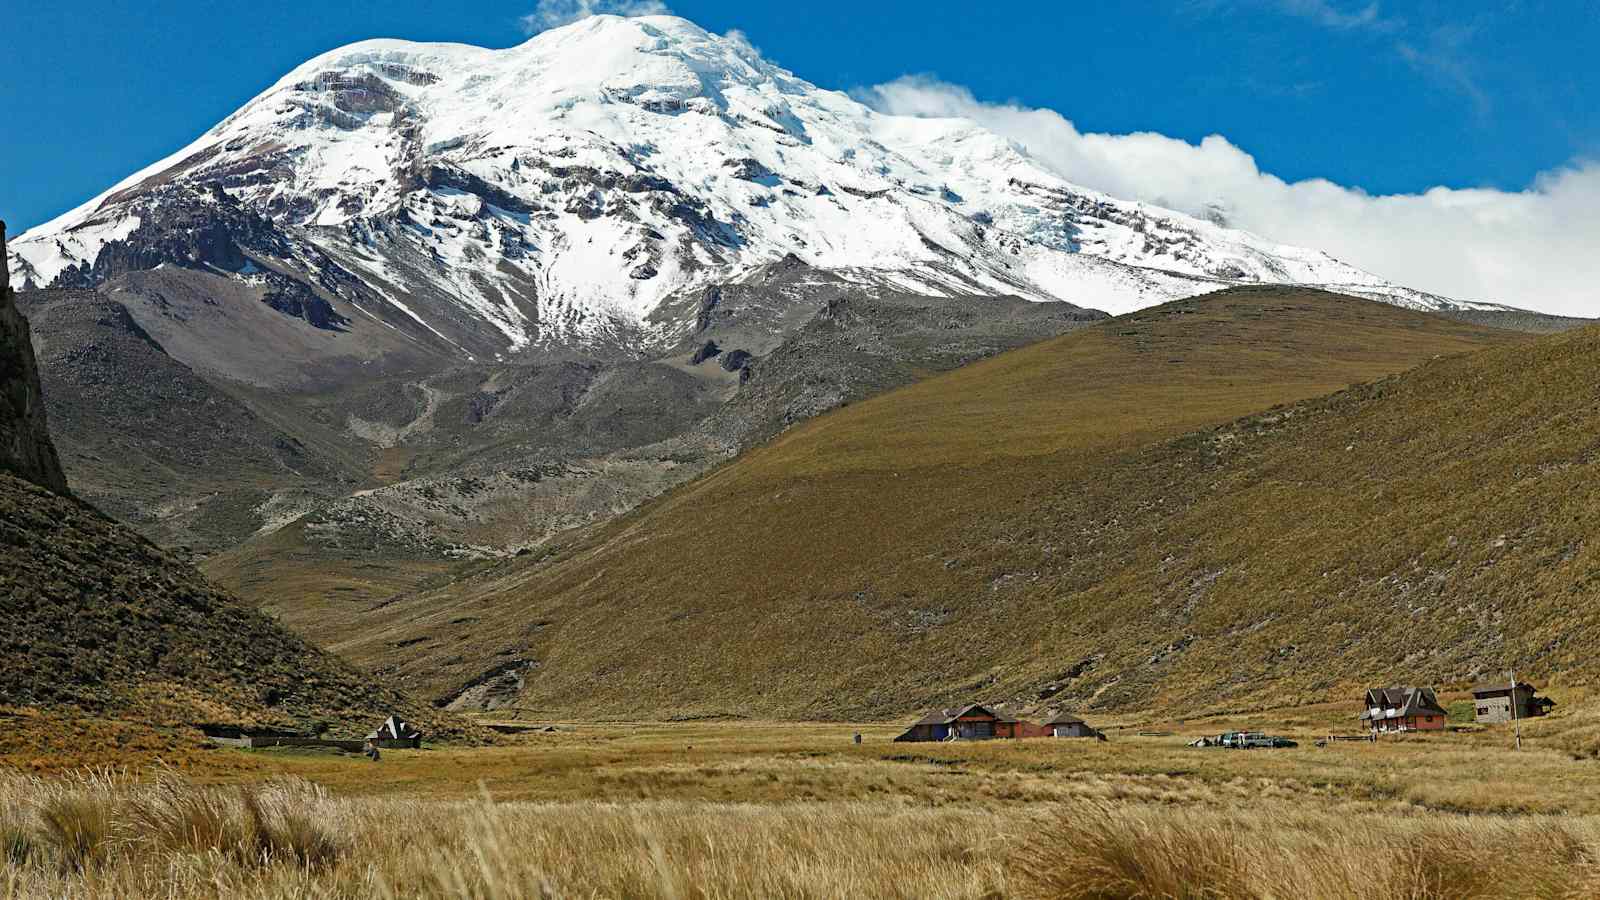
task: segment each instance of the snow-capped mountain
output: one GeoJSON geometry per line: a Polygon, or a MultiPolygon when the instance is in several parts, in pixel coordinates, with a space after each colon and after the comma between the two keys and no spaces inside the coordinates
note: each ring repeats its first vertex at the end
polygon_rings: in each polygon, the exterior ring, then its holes
{"type": "Polygon", "coordinates": [[[125,271],[176,265],[239,280],[281,310],[327,328],[365,316],[461,347],[497,353],[550,343],[619,340],[648,344],[680,337],[687,325],[654,313],[670,298],[738,278],[789,255],[868,287],[936,294],[1012,294],[1121,312],[1242,282],[1321,284],[1414,307],[1471,306],[1405,289],[1327,256],[1140,203],[1121,201],[1072,185],[1008,141],[967,120],[896,117],[878,113],[842,93],[820,89],[767,61],[737,37],[713,35],[680,18],[595,16],[503,50],[388,40],[365,41],[312,58],[180,152],[131,176],[100,197],[15,239],[10,251],[15,286],[94,285],[125,271]]]}

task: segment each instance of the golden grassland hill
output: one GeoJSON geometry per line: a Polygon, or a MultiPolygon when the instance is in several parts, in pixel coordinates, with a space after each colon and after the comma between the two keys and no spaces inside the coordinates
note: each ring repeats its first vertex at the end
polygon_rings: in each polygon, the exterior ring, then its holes
{"type": "MultiPolygon", "coordinates": [[[[1466,654],[1449,657],[1451,665],[1390,667],[1394,615],[1375,616],[1370,633],[1343,626],[1337,642],[1297,625],[1279,582],[1253,579],[1243,553],[1271,553],[1275,572],[1292,568],[1306,551],[1257,526],[1248,472],[1236,483],[1205,437],[1176,440],[1259,411],[1394,374],[1430,360],[1512,343],[1504,359],[1524,358],[1523,336],[1316,291],[1265,288],[1234,290],[1136,313],[941,375],[823,416],[540,560],[486,568],[452,585],[329,618],[337,652],[392,674],[407,688],[462,705],[497,703],[542,714],[881,717],[965,698],[1055,700],[1094,709],[1168,702],[1209,706],[1270,702],[1283,689],[1328,691],[1353,679],[1466,670],[1466,654]]],[[[1314,605],[1323,610],[1367,575],[1348,568],[1339,582],[1315,581],[1314,605]]],[[[1343,494],[1362,455],[1351,451],[1316,484],[1343,494]]],[[[1374,534],[1365,520],[1347,519],[1324,526],[1362,545],[1374,534]]],[[[1284,529],[1306,525],[1292,506],[1281,508],[1284,529]]]]}
{"type": "Polygon", "coordinates": [[[475,726],[403,696],[291,633],[266,615],[212,588],[196,571],[80,501],[0,473],[0,673],[0,706],[134,720],[155,726],[219,724],[304,730],[325,727],[335,736],[357,737],[395,711],[408,717],[439,737],[477,735],[475,726]]]}

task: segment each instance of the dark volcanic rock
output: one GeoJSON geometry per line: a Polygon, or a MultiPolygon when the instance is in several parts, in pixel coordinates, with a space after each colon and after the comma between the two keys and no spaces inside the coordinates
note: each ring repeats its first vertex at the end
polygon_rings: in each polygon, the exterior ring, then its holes
{"type": "Polygon", "coordinates": [[[720,364],[727,371],[732,372],[745,369],[752,358],[752,354],[740,348],[723,355],[720,364]]]}
{"type": "Polygon", "coordinates": [[[64,269],[50,285],[63,288],[93,288],[125,272],[150,270],[164,264],[192,268],[238,272],[248,263],[240,243],[277,248],[283,243],[267,220],[241,209],[208,203],[198,195],[174,191],[170,199],[157,208],[158,212],[143,220],[127,238],[111,241],[102,247],[93,264],[84,263],[64,269]]]}
{"type": "Polygon", "coordinates": [[[526,214],[538,211],[536,206],[474,175],[454,167],[429,165],[420,174],[420,181],[431,189],[451,188],[480,197],[487,203],[509,212],[526,214]]]}
{"type": "MultiPolygon", "coordinates": [[[[208,554],[252,533],[264,523],[255,509],[273,488],[336,493],[355,472],[342,469],[340,446],[296,405],[281,406],[268,391],[236,392],[172,357],[117,298],[130,295],[76,290],[24,291],[14,298],[32,323],[36,369],[45,392],[52,439],[76,495],[161,543],[185,545],[208,554]]],[[[183,308],[172,306],[169,315],[185,315],[183,308]]]]}
{"type": "Polygon", "coordinates": [[[329,302],[300,282],[275,273],[268,273],[267,280],[269,286],[261,300],[277,311],[294,318],[302,319],[316,328],[327,330],[344,330],[350,323],[349,319],[338,313],[329,302]]]}
{"type": "Polygon", "coordinates": [[[28,323],[17,308],[11,291],[4,247],[5,226],[0,222],[0,470],[10,471],[27,480],[59,493],[67,493],[67,482],[47,429],[42,389],[33,351],[28,323]]]}
{"type": "Polygon", "coordinates": [[[720,354],[721,350],[715,340],[709,340],[691,356],[690,363],[693,365],[698,365],[720,354]]]}

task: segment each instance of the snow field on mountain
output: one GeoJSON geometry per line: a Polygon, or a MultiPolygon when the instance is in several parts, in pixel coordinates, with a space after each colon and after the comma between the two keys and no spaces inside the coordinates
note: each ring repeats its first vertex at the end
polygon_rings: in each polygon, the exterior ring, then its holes
{"type": "Polygon", "coordinates": [[[966,120],[881,115],[843,93],[819,89],[769,62],[739,38],[713,35],[680,18],[596,16],[503,50],[391,40],[366,41],[325,53],[303,64],[181,152],[129,178],[105,195],[13,241],[14,280],[42,284],[129,235],[168,191],[217,189],[377,281],[389,302],[438,333],[461,315],[484,322],[512,352],[536,343],[583,342],[623,328],[649,333],[648,317],[666,300],[793,254],[818,268],[856,271],[865,280],[931,294],[1015,294],[1039,301],[1061,299],[1118,313],[1243,282],[1337,285],[1373,298],[1425,309],[1464,305],[1394,285],[1323,254],[1080,188],[1031,158],[1025,149],[966,120]]]}

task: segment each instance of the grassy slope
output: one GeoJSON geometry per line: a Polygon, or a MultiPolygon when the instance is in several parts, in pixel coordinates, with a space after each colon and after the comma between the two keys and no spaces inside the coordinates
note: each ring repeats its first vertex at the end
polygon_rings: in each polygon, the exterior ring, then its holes
{"type": "MultiPolygon", "coordinates": [[[[1170,304],[967,367],[824,416],[591,536],[548,563],[515,565],[363,614],[366,636],[335,646],[361,662],[387,663],[397,642],[412,641],[398,670],[404,684],[430,694],[445,694],[508,656],[538,659],[522,701],[530,709],[629,714],[883,715],[962,695],[1036,698],[1041,687],[1079,671],[1061,696],[1131,705],[1152,700],[1171,665],[1144,661],[1193,627],[1162,616],[1205,590],[1216,562],[1184,547],[1152,545],[1139,519],[1173,502],[1164,495],[1194,478],[1129,479],[1146,447],[1256,411],[1398,372],[1432,358],[1525,338],[1320,292],[1256,289],[1170,304]],[[1147,581],[1100,587],[1138,572],[1147,581]]],[[[1258,685],[1227,686],[1228,672],[1191,686],[1216,703],[1258,685]]],[[[1219,649],[1238,621],[1201,621],[1219,649]]]]}
{"type": "Polygon", "coordinates": [[[85,504],[0,474],[0,660],[0,707],[28,707],[173,725],[215,723],[303,728],[326,722],[334,734],[358,736],[393,711],[431,725],[436,734],[463,730],[465,723],[401,696],[293,635],[265,615],[209,587],[199,574],[85,504]]]}

